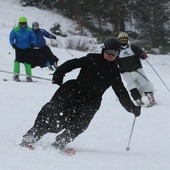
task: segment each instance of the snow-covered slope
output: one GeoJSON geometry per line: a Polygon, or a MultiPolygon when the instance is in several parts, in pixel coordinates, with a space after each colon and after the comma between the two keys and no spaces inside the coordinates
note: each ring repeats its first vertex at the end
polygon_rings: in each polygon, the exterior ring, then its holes
{"type": "MultiPolygon", "coordinates": [[[[170,167],[170,136],[169,132],[170,126],[169,119],[170,121],[170,93],[150,66],[146,61],[142,61],[145,71],[149,78],[153,83],[156,89],[155,96],[158,104],[151,108],[143,108],[141,116],[136,119],[134,130],[130,146],[130,151],[125,150],[127,145],[134,116],[123,109],[117,99],[113,91],[110,88],[103,97],[103,102],[100,109],[95,116],[88,129],[71,143],[68,145],[77,149],[77,155],[70,157],[61,154],[53,148],[49,147],[50,143],[54,141],[56,134],[49,134],[45,136],[38,142],[35,150],[33,151],[20,147],[19,144],[22,140],[22,136],[33,124],[38,112],[45,103],[48,102],[58,87],[57,85],[53,85],[50,81],[39,80],[35,83],[19,83],[11,81],[12,75],[0,72],[0,97],[1,95],[0,109],[0,170],[88,170],[168,170],[170,167]],[[10,81],[4,82],[2,78],[6,78],[10,81]]],[[[14,50],[10,46],[8,40],[9,33],[13,26],[17,21],[20,16],[26,16],[30,22],[37,20],[48,30],[50,24],[52,25],[55,20],[60,20],[59,16],[46,11],[37,10],[36,8],[26,8],[22,7],[14,0],[1,0],[0,5],[1,14],[0,17],[0,70],[13,71],[14,50]]],[[[150,55],[148,60],[168,87],[170,86],[170,56],[166,55],[150,55]]],[[[60,58],[60,64],[69,59],[74,58],[64,49],[52,48],[53,52],[60,58]]],[[[52,77],[48,74],[53,73],[46,68],[42,69],[38,67],[33,70],[33,75],[48,78],[52,77]]],[[[80,57],[86,54],[78,51],[70,51],[74,57],[80,57]]],[[[68,74],[64,80],[77,76],[77,69],[73,72],[68,74]]],[[[60,19],[63,24],[63,29],[67,30],[68,20],[60,19]]],[[[25,73],[22,65],[20,73],[25,73]]]]}

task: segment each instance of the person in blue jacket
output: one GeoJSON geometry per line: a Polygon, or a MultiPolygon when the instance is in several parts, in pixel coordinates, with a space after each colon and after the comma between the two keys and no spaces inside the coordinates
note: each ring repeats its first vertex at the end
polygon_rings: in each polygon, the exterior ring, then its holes
{"type": "Polygon", "coordinates": [[[36,36],[36,41],[33,52],[34,52],[34,56],[33,59],[35,59],[35,63],[31,66],[33,67],[38,66],[44,67],[48,66],[49,68],[49,69],[53,70],[52,64],[55,68],[57,68],[59,59],[54,55],[49,47],[46,43],[45,37],[51,39],[56,39],[56,36],[53,35],[46,31],[45,29],[39,28],[39,23],[37,22],[33,22],[32,24],[32,28],[36,36]]]}
{"type": "Polygon", "coordinates": [[[9,37],[9,41],[11,45],[15,50],[15,54],[14,69],[14,73],[13,80],[18,82],[20,81],[19,77],[20,69],[20,63],[23,63],[25,67],[25,71],[27,76],[25,81],[32,82],[32,77],[31,79],[32,74],[31,65],[30,66],[31,54],[31,50],[34,46],[36,41],[36,38],[34,33],[31,27],[28,27],[27,22],[27,18],[25,17],[20,17],[18,26],[14,27],[10,33],[9,37]]]}

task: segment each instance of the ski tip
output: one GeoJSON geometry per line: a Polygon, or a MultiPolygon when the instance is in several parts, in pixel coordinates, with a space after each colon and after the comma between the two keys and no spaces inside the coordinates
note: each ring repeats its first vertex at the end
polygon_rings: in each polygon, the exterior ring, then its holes
{"type": "Polygon", "coordinates": [[[76,155],[76,150],[72,148],[64,148],[66,149],[62,150],[62,154],[63,153],[68,156],[72,156],[76,155]]]}
{"type": "Polygon", "coordinates": [[[20,146],[26,148],[30,150],[34,150],[35,149],[33,145],[31,144],[29,144],[21,143],[20,146]]]}

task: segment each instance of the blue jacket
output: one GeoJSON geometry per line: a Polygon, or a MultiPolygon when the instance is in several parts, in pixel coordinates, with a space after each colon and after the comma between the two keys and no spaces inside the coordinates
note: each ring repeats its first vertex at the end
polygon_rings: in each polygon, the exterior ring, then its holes
{"type": "Polygon", "coordinates": [[[35,36],[36,36],[36,40],[35,47],[37,47],[41,48],[45,46],[46,46],[46,41],[44,37],[52,39],[55,39],[56,37],[45,30],[43,29],[37,29],[39,30],[34,30],[35,36]]]}
{"type": "Polygon", "coordinates": [[[19,25],[15,27],[10,33],[9,40],[12,47],[15,44],[17,48],[23,49],[30,48],[32,43],[34,45],[35,45],[36,39],[36,37],[32,29],[33,28],[28,27],[27,25],[23,27],[20,27],[19,25]]]}

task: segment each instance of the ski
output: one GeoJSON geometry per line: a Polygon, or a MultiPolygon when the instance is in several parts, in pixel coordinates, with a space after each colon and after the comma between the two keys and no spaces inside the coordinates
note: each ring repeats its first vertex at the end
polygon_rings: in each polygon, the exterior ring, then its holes
{"type": "Polygon", "coordinates": [[[35,150],[35,146],[34,148],[33,144],[25,144],[21,143],[20,146],[23,147],[28,148],[30,150],[35,150]]]}
{"type": "Polygon", "coordinates": [[[20,82],[23,83],[34,83],[39,81],[33,80],[31,82],[24,80],[20,80],[19,84],[20,82]]]}
{"type": "MultiPolygon", "coordinates": [[[[39,82],[36,80],[31,81],[33,82],[29,82],[25,80],[20,80],[18,83],[22,82],[27,83],[39,82]]],[[[9,79],[4,78],[3,81],[12,81],[16,82],[16,81],[9,79]]]]}
{"type": "Polygon", "coordinates": [[[153,104],[146,104],[142,107],[148,108],[153,106],[153,104]]]}
{"type": "Polygon", "coordinates": [[[61,152],[68,156],[72,156],[76,155],[76,150],[73,148],[63,148],[65,149],[61,150],[61,152]]]}
{"type": "Polygon", "coordinates": [[[144,108],[149,108],[155,106],[153,105],[157,105],[157,102],[151,103],[147,102],[143,102],[141,105],[137,105],[135,106],[140,106],[144,108]]]}
{"type": "MultiPolygon", "coordinates": [[[[56,150],[58,151],[62,154],[69,156],[73,156],[76,155],[76,150],[73,148],[72,148],[68,147],[70,148],[65,148],[61,150],[56,150]]],[[[30,150],[35,150],[35,146],[34,148],[33,144],[29,144],[21,143],[20,146],[24,148],[26,148],[30,150]]],[[[44,147],[44,149],[47,149],[49,147],[44,147]]]]}
{"type": "Polygon", "coordinates": [[[147,108],[154,107],[152,106],[157,105],[157,103],[152,103],[154,104],[147,103],[149,104],[144,104],[143,107],[147,108]]]}

